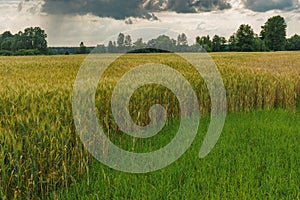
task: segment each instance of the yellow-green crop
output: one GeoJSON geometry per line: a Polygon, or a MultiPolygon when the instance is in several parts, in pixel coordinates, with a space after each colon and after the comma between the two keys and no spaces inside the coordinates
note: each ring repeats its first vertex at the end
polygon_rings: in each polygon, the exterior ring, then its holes
{"type": "MultiPolygon", "coordinates": [[[[4,57],[0,57],[0,196],[5,199],[22,198],[29,199],[46,196],[49,192],[62,187],[67,187],[72,183],[76,182],[81,175],[88,172],[88,166],[90,158],[77,136],[74,125],[71,107],[73,85],[80,66],[85,57],[84,55],[76,56],[69,56],[4,57]]],[[[295,109],[300,99],[300,52],[280,52],[276,53],[219,53],[211,54],[222,75],[227,94],[228,111],[236,111],[279,107],[289,109],[295,109]]],[[[105,74],[105,76],[99,83],[96,100],[101,105],[98,111],[101,123],[109,133],[118,130],[111,117],[110,110],[110,96],[115,85],[120,77],[127,71],[133,67],[151,60],[156,60],[177,70],[181,73],[191,82],[198,96],[201,111],[203,114],[209,112],[210,100],[207,89],[201,77],[195,75],[191,66],[182,64],[173,54],[129,54],[115,61],[105,74]]],[[[179,112],[176,98],[171,92],[157,85],[140,88],[133,96],[129,108],[135,121],[143,125],[148,123],[148,109],[154,103],[163,103],[170,117],[175,116],[179,112]]],[[[111,55],[103,54],[104,58],[111,55]]]]}

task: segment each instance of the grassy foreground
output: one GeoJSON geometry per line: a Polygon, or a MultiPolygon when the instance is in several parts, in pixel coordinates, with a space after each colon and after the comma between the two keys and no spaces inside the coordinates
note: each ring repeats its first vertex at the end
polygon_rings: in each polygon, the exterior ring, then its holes
{"type": "MultiPolygon", "coordinates": [[[[127,174],[113,170],[95,161],[89,170],[89,175],[66,190],[58,191],[52,194],[49,198],[68,199],[196,199],[300,199],[300,128],[300,109],[296,112],[277,109],[269,111],[253,111],[249,113],[235,113],[229,114],[221,137],[214,150],[205,159],[199,160],[198,153],[202,139],[209,121],[208,117],[204,117],[201,121],[199,133],[192,146],[183,157],[163,170],[146,174],[127,174]]],[[[161,134],[169,134],[172,128],[161,134]]],[[[168,126],[177,126],[176,122],[168,126]]]]}

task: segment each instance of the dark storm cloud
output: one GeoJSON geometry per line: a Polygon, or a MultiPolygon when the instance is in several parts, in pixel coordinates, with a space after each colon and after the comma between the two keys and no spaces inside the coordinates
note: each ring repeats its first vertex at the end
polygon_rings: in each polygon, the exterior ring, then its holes
{"type": "Polygon", "coordinates": [[[251,10],[259,12],[263,12],[276,9],[281,10],[293,10],[299,8],[299,1],[297,0],[244,0],[245,7],[251,10]]]}
{"type": "Polygon", "coordinates": [[[225,9],[230,8],[230,4],[225,0],[45,0],[41,10],[49,14],[71,14],[75,15],[77,14],[81,15],[89,13],[101,17],[109,17],[117,19],[125,19],[129,17],[134,17],[150,19],[154,20],[158,19],[151,12],[168,11],[174,11],[178,13],[193,13],[202,11],[221,10],[225,9]]]}
{"type": "Polygon", "coordinates": [[[42,11],[51,14],[77,14],[81,15],[89,13],[101,17],[111,17],[117,19],[124,19],[128,17],[137,17],[151,19],[152,15],[145,10],[142,6],[142,0],[45,0],[45,3],[43,4],[42,11]]]}

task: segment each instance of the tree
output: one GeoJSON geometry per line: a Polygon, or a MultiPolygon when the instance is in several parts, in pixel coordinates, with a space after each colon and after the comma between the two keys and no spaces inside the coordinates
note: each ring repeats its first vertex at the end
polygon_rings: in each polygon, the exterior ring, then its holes
{"type": "Polygon", "coordinates": [[[25,46],[24,41],[22,36],[23,34],[23,32],[19,31],[18,33],[14,35],[14,38],[12,46],[12,51],[17,51],[22,49],[26,49],[25,46]]]}
{"type": "Polygon", "coordinates": [[[132,40],[130,35],[126,35],[125,37],[125,41],[124,42],[126,47],[131,47],[132,45],[132,40]]]}
{"type": "Polygon", "coordinates": [[[300,50],[300,36],[296,34],[295,35],[288,39],[287,38],[287,42],[286,49],[289,50],[300,50]]]}
{"type": "Polygon", "coordinates": [[[241,24],[236,34],[237,43],[236,43],[238,50],[243,51],[253,51],[254,49],[254,32],[250,25],[245,24],[241,24]]]}
{"type": "Polygon", "coordinates": [[[23,34],[21,36],[23,42],[25,47],[25,49],[37,49],[41,52],[46,53],[47,49],[47,40],[46,42],[47,35],[44,30],[43,30],[39,27],[31,27],[25,29],[23,34]]]}
{"type": "Polygon", "coordinates": [[[2,35],[1,33],[1,38],[4,38],[2,39],[13,37],[13,34],[9,31],[5,31],[2,35]]]}
{"type": "Polygon", "coordinates": [[[183,34],[179,34],[177,38],[177,45],[182,46],[187,46],[188,45],[187,36],[186,37],[185,33],[181,33],[183,34]]]}
{"type": "Polygon", "coordinates": [[[232,34],[234,35],[231,35],[228,41],[229,45],[230,51],[238,51],[238,47],[237,42],[238,44],[236,34],[232,34]]]}
{"type": "Polygon", "coordinates": [[[149,40],[147,46],[151,48],[154,48],[162,50],[172,51],[176,51],[176,40],[172,39],[168,36],[164,35],[161,35],[155,39],[149,40]]]}
{"type": "Polygon", "coordinates": [[[265,43],[267,48],[270,50],[276,51],[283,50],[285,49],[286,41],[286,30],[287,26],[285,21],[284,18],[278,15],[270,18],[268,20],[262,28],[261,34],[260,34],[262,39],[265,43]]]}
{"type": "Polygon", "coordinates": [[[94,50],[93,51],[93,52],[98,53],[106,53],[106,48],[104,44],[98,44],[94,50]]]}
{"type": "Polygon", "coordinates": [[[244,24],[242,24],[237,31],[237,32],[230,36],[229,40],[228,41],[229,47],[231,51],[254,51],[256,46],[255,35],[253,30],[250,25],[244,24]]]}
{"type": "Polygon", "coordinates": [[[196,42],[200,45],[201,45],[203,49],[204,49],[208,52],[212,51],[211,50],[211,47],[212,43],[210,39],[209,35],[205,36],[202,36],[200,39],[199,35],[196,39],[196,42]]]}
{"type": "Polygon", "coordinates": [[[34,55],[44,53],[42,54],[47,54],[48,52],[47,43],[46,39],[47,35],[44,30],[43,30],[39,27],[29,27],[24,30],[24,32],[20,31],[17,34],[13,35],[10,31],[6,31],[2,34],[0,36],[0,49],[7,51],[10,51],[10,55],[14,54],[19,55],[34,55]]]}
{"type": "Polygon", "coordinates": [[[130,35],[126,35],[125,38],[124,43],[125,49],[126,51],[130,51],[130,50],[132,46],[132,40],[130,35]]]}
{"type": "Polygon", "coordinates": [[[177,38],[177,47],[179,48],[177,48],[179,52],[183,52],[187,50],[188,46],[187,36],[183,33],[181,34],[179,34],[177,38]]]}
{"type": "Polygon", "coordinates": [[[226,39],[223,37],[221,37],[217,35],[216,35],[213,37],[211,49],[215,52],[224,51],[224,48],[226,43],[226,39]]]}
{"type": "Polygon", "coordinates": [[[117,40],[117,44],[119,48],[124,46],[125,39],[125,35],[122,33],[121,32],[118,36],[117,40]]]}
{"type": "Polygon", "coordinates": [[[254,51],[267,51],[267,49],[264,41],[256,34],[254,40],[254,51]]]}
{"type": "Polygon", "coordinates": [[[3,32],[0,36],[0,44],[4,39],[13,37],[13,35],[10,31],[7,31],[3,32]]]}
{"type": "Polygon", "coordinates": [[[197,43],[194,44],[190,46],[189,45],[188,51],[191,52],[202,52],[203,50],[201,45],[197,43]]]}
{"type": "Polygon", "coordinates": [[[144,43],[142,38],[138,38],[133,44],[134,48],[137,49],[142,49],[146,47],[146,44],[144,43]]]}
{"type": "Polygon", "coordinates": [[[109,41],[108,46],[107,48],[109,53],[115,53],[116,51],[116,46],[115,42],[109,41]]]}
{"type": "Polygon", "coordinates": [[[79,54],[84,54],[88,53],[87,47],[85,46],[83,42],[81,42],[80,45],[79,49],[77,49],[76,53],[79,54]]]}
{"type": "Polygon", "coordinates": [[[11,51],[9,50],[11,50],[11,46],[13,42],[13,36],[11,32],[10,31],[6,31],[0,35],[0,49],[5,50],[11,51]]]}
{"type": "Polygon", "coordinates": [[[13,42],[13,38],[9,37],[8,37],[4,39],[1,44],[1,49],[4,50],[11,51],[13,42]]]}

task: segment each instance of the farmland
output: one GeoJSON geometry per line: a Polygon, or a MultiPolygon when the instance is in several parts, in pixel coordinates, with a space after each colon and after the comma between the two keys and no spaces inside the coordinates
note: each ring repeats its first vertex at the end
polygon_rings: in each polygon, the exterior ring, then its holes
{"type": "MultiPolygon", "coordinates": [[[[300,172],[300,139],[299,115],[300,87],[300,52],[274,52],[272,53],[216,53],[210,54],[222,75],[226,91],[229,113],[225,124],[224,131],[216,147],[209,156],[202,160],[198,158],[197,154],[209,122],[210,98],[206,86],[200,76],[196,76],[191,66],[181,63],[181,59],[171,54],[139,54],[128,54],[117,60],[108,68],[98,86],[96,98],[99,120],[114,142],[123,148],[137,152],[157,149],[167,144],[174,135],[178,126],[178,102],[171,92],[157,85],[143,87],[133,95],[129,109],[135,121],[143,125],[149,123],[148,108],[155,103],[162,103],[168,112],[168,116],[173,117],[167,124],[164,133],[148,141],[138,140],[118,134],[119,130],[111,117],[110,108],[110,98],[113,88],[124,73],[137,65],[156,60],[181,72],[193,86],[199,100],[200,111],[203,116],[198,136],[189,151],[175,163],[163,170],[143,175],[131,175],[115,171],[95,161],[84,148],[76,133],[72,112],[72,92],[77,73],[86,55],[19,57],[0,57],[0,196],[6,199],[21,198],[25,199],[55,197],[75,199],[76,197],[131,199],[164,199],[233,198],[277,198],[300,199],[300,172]]],[[[103,61],[111,55],[105,53],[103,61]]]]}

